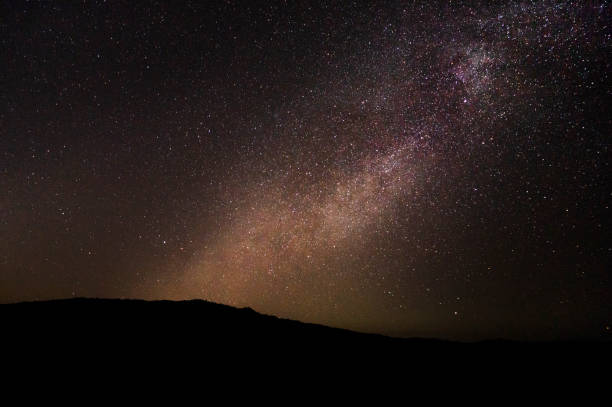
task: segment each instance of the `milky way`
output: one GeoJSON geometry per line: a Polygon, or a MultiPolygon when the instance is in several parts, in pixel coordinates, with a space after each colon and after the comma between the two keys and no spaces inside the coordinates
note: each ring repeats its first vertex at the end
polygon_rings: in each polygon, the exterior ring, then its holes
{"type": "Polygon", "coordinates": [[[2,104],[4,166],[1,183],[8,194],[0,203],[4,238],[0,299],[7,301],[77,295],[180,299],[201,298],[295,319],[403,336],[556,338],[609,335],[611,321],[609,213],[610,61],[610,5],[606,2],[462,2],[397,2],[381,5],[342,3],[253,5],[237,2],[205,6],[154,4],[137,11],[124,5],[48,6],[10,10],[2,49],[9,62],[2,104]]]}

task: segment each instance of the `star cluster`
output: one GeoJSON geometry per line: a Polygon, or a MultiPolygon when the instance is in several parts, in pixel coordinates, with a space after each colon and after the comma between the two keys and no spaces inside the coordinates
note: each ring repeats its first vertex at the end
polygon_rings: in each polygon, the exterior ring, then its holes
{"type": "Polygon", "coordinates": [[[606,337],[612,316],[609,231],[610,92],[611,10],[607,1],[584,1],[482,2],[281,2],[143,3],[139,5],[101,2],[4,5],[0,25],[3,62],[1,102],[0,242],[0,301],[77,296],[126,297],[179,299],[201,298],[295,319],[400,336],[432,336],[471,339],[503,336],[522,339],[606,337]]]}

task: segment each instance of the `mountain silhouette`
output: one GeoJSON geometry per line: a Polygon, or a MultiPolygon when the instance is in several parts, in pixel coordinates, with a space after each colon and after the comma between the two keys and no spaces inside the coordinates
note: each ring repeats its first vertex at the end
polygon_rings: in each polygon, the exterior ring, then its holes
{"type": "Polygon", "coordinates": [[[45,335],[52,332],[56,335],[48,339],[64,337],[76,337],[96,342],[103,341],[108,344],[123,341],[147,339],[148,342],[173,343],[216,343],[225,346],[231,344],[277,346],[292,344],[306,344],[310,347],[326,345],[369,344],[374,345],[399,343],[405,340],[374,334],[359,333],[348,330],[301,322],[258,313],[250,308],[240,308],[199,300],[177,301],[151,301],[127,299],[104,299],[74,298],[70,299],[16,303],[0,305],[0,311],[6,328],[12,327],[12,335],[16,337],[45,335]]]}
{"type": "Polygon", "coordinates": [[[468,343],[419,338],[409,339],[362,333],[262,315],[249,308],[238,308],[199,300],[181,301],[158,301],[75,298],[0,305],[3,347],[9,357],[39,361],[44,360],[53,365],[70,363],[85,364],[131,363],[138,366],[175,366],[187,364],[206,366],[211,363],[250,360],[257,366],[291,366],[291,370],[301,366],[332,366],[353,369],[387,369],[392,366],[410,370],[411,374],[447,375],[494,372],[509,374],[520,371],[522,375],[562,374],[570,367],[587,368],[597,361],[609,360],[610,343],[550,342],[533,343],[496,340],[468,343]]]}

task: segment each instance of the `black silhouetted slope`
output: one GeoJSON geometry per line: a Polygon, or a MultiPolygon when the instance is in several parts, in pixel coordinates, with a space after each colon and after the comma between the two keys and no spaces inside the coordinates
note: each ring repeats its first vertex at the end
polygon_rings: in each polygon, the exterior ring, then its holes
{"type": "Polygon", "coordinates": [[[588,365],[609,359],[609,343],[524,343],[505,341],[488,341],[477,343],[463,343],[426,339],[403,339],[360,333],[262,315],[248,308],[240,309],[199,300],[187,301],[161,301],[86,299],[73,299],[0,305],[4,347],[8,354],[17,357],[89,360],[122,360],[196,363],[201,364],[211,360],[255,358],[264,363],[279,362],[293,365],[303,363],[334,363],[359,367],[396,365],[403,368],[410,366],[422,372],[451,375],[460,371],[515,371],[535,375],[553,370],[560,373],[577,364],[588,365]]]}
{"type": "Polygon", "coordinates": [[[43,335],[53,331],[59,334],[69,333],[79,336],[85,336],[94,341],[102,337],[113,340],[127,340],[135,338],[148,338],[152,341],[181,341],[192,342],[199,341],[208,342],[213,341],[254,343],[289,342],[327,343],[353,341],[364,342],[386,342],[394,340],[380,335],[365,334],[313,324],[308,324],[258,313],[249,308],[237,308],[201,300],[179,301],[153,301],[117,299],[96,299],[77,298],[71,299],[20,303],[0,305],[0,310],[4,323],[16,328],[15,334],[26,332],[32,335],[43,335]]]}
{"type": "MultiPolygon", "coordinates": [[[[47,347],[69,351],[80,349],[87,351],[95,349],[99,352],[129,352],[176,353],[189,352],[193,355],[207,354],[214,357],[217,352],[252,354],[263,351],[277,355],[293,354],[302,355],[325,352],[335,353],[371,349],[389,349],[402,344],[405,340],[306,323],[260,314],[249,308],[241,309],[200,300],[182,301],[158,301],[74,298],[70,299],[0,305],[0,313],[6,333],[5,337],[19,347],[28,344],[32,347],[47,347]]],[[[412,340],[430,345],[437,341],[412,340]]]]}

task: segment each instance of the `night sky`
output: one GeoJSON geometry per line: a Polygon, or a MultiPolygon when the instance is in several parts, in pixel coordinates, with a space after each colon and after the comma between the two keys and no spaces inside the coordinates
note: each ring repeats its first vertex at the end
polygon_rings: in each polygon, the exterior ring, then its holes
{"type": "Polygon", "coordinates": [[[299,1],[153,2],[129,1],[1,2],[0,20],[0,302],[76,297],[171,299],[199,298],[293,319],[398,336],[422,336],[472,340],[489,338],[542,339],[612,338],[612,243],[610,238],[612,94],[612,5],[607,1],[548,1],[529,2],[299,1]]]}

